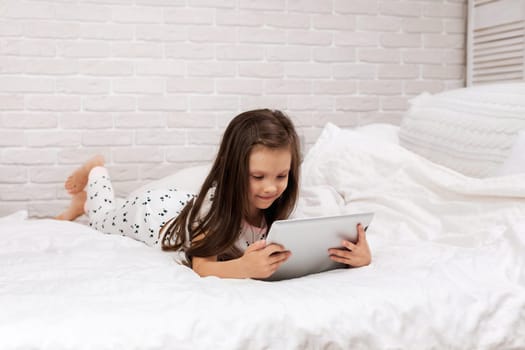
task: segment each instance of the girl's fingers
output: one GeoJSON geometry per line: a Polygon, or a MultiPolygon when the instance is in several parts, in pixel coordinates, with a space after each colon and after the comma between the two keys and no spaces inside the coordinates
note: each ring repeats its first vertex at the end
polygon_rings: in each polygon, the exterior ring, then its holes
{"type": "Polygon", "coordinates": [[[351,265],[351,258],[343,258],[338,256],[332,255],[329,257],[334,261],[348,265],[351,265]]]}
{"type": "Polygon", "coordinates": [[[359,223],[357,227],[358,235],[358,239],[357,244],[366,242],[366,233],[363,226],[360,224],[359,223]]]}
{"type": "Polygon", "coordinates": [[[285,251],[285,248],[281,245],[273,243],[268,245],[264,248],[266,253],[269,255],[279,252],[285,251]]]}
{"type": "Polygon", "coordinates": [[[341,249],[336,249],[332,248],[328,251],[331,256],[335,256],[340,257],[344,259],[346,258],[350,258],[352,256],[352,252],[347,250],[341,249]]]}
{"type": "Polygon", "coordinates": [[[262,249],[266,247],[266,241],[264,240],[259,240],[250,245],[246,250],[247,252],[254,251],[262,249]]]}
{"type": "Polygon", "coordinates": [[[273,255],[274,256],[269,257],[269,261],[270,265],[279,264],[279,265],[288,259],[291,254],[291,252],[287,251],[283,251],[285,252],[280,252],[273,255]]]}
{"type": "Polygon", "coordinates": [[[349,241],[345,240],[343,240],[342,243],[343,246],[351,251],[355,250],[356,249],[356,245],[353,243],[349,241]]]}
{"type": "Polygon", "coordinates": [[[358,256],[350,256],[345,258],[338,256],[333,255],[329,257],[334,261],[354,267],[363,266],[367,265],[369,262],[367,263],[365,258],[358,256]]]}

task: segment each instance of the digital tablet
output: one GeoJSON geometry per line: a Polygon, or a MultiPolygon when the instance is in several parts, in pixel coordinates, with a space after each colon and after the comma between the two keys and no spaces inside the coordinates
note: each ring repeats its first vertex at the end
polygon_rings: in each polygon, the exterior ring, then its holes
{"type": "Polygon", "coordinates": [[[274,274],[265,280],[273,281],[294,278],[347,266],[329,259],[328,249],[342,247],[341,241],[345,239],[355,243],[357,239],[357,224],[360,223],[366,229],[372,220],[374,213],[364,213],[360,214],[285,220],[274,221],[266,238],[267,244],[276,243],[283,245],[285,249],[291,251],[292,255],[279,268],[274,274]]]}

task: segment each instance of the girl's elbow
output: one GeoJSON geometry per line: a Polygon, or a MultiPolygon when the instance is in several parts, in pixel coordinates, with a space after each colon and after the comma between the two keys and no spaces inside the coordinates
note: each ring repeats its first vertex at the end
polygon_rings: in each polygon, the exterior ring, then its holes
{"type": "Polygon", "coordinates": [[[192,270],[196,273],[201,277],[205,277],[204,272],[200,263],[198,262],[193,261],[192,265],[191,266],[192,270]]]}
{"type": "Polygon", "coordinates": [[[210,263],[213,263],[213,261],[208,261],[207,259],[199,258],[195,258],[195,256],[192,260],[192,264],[191,266],[192,270],[196,273],[201,277],[204,277],[209,276],[214,274],[210,271],[213,270],[213,266],[210,266],[210,263]]]}
{"type": "Polygon", "coordinates": [[[193,271],[200,277],[205,277],[209,275],[204,272],[204,271],[193,268],[193,271]]]}

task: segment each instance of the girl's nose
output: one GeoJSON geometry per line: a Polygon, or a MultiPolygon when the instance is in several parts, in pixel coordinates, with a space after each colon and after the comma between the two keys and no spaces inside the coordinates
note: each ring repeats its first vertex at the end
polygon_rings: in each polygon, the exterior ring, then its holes
{"type": "Polygon", "coordinates": [[[277,186],[275,185],[276,184],[270,183],[265,186],[264,191],[266,193],[273,193],[277,190],[277,186]]]}

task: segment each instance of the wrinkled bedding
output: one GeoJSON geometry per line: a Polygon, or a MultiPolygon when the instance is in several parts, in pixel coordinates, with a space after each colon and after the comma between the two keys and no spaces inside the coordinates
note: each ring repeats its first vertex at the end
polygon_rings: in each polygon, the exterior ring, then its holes
{"type": "Polygon", "coordinates": [[[174,262],[174,256],[156,250],[125,237],[104,235],[81,224],[48,220],[27,220],[23,211],[0,219],[0,349],[319,349],[519,349],[525,346],[525,175],[483,179],[468,178],[425,160],[394,144],[371,140],[354,131],[342,130],[329,124],[304,160],[301,199],[294,216],[312,216],[373,211],[376,215],[366,234],[374,255],[372,265],[356,269],[343,269],[281,282],[200,278],[189,269],[174,262]]]}

